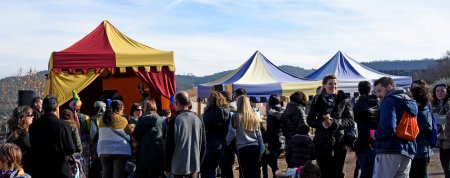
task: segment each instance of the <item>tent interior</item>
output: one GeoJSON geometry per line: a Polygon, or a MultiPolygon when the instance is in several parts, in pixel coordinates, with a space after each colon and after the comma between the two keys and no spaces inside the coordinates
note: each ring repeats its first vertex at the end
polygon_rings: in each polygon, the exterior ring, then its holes
{"type": "MultiPolygon", "coordinates": [[[[98,77],[78,94],[82,103],[81,112],[91,116],[96,114],[97,111],[94,110],[94,102],[101,100],[106,102],[106,99],[121,99],[124,103],[125,108],[124,113],[127,116],[130,111],[131,105],[134,103],[139,103],[143,97],[139,88],[139,84],[144,85],[145,91],[149,93],[151,98],[155,99],[158,109],[158,114],[163,109],[169,109],[170,105],[170,100],[166,97],[162,96],[158,90],[151,90],[149,86],[138,78],[132,69],[128,68],[125,73],[118,73],[120,72],[112,73],[106,71],[106,70],[101,73],[99,77],[98,77]]],[[[60,110],[69,108],[69,104],[71,99],[60,106],[60,110]]]]}

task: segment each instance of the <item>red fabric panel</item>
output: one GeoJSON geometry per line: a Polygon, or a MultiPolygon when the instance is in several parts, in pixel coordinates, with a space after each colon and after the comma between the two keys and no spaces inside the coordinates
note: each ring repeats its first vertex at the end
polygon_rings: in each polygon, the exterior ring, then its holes
{"type": "Polygon", "coordinates": [[[97,28],[82,39],[63,51],[57,52],[53,52],[53,67],[55,72],[59,72],[62,69],[67,69],[71,70],[80,69],[85,69],[114,68],[116,67],[115,58],[115,54],[108,40],[105,28],[102,22],[97,28]]]}
{"type": "Polygon", "coordinates": [[[144,68],[139,68],[138,72],[136,72],[136,74],[141,80],[146,82],[149,85],[151,92],[157,91],[161,92],[162,95],[168,98],[169,98],[175,94],[176,90],[176,85],[175,76],[174,72],[169,71],[168,67],[164,66],[160,72],[157,72],[156,67],[151,67],[151,71],[146,73],[144,68]]]}

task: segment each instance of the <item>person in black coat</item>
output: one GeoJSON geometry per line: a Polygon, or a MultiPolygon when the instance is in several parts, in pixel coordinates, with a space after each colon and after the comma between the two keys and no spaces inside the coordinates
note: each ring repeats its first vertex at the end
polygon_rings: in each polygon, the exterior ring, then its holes
{"type": "Polygon", "coordinates": [[[132,136],[136,139],[138,145],[138,149],[136,154],[137,172],[138,178],[143,178],[158,177],[163,176],[164,170],[163,163],[164,159],[164,155],[163,136],[162,129],[163,120],[157,113],[157,108],[155,100],[151,99],[147,99],[144,103],[143,108],[145,113],[140,117],[132,136]]]}
{"type": "Polygon", "coordinates": [[[220,93],[216,91],[213,91],[208,98],[208,102],[205,108],[205,111],[203,115],[203,121],[205,125],[206,135],[206,149],[205,158],[201,166],[201,176],[207,178],[216,178],[216,169],[220,162],[223,156],[226,146],[226,137],[228,130],[228,125],[230,121],[230,111],[228,108],[228,103],[225,97],[220,93]]]}
{"type": "Polygon", "coordinates": [[[359,177],[359,166],[367,153],[371,150],[370,143],[371,138],[370,135],[370,130],[376,130],[378,126],[379,118],[379,112],[378,99],[376,95],[370,95],[371,90],[371,86],[370,82],[366,81],[361,81],[358,85],[358,89],[360,96],[353,109],[354,115],[354,119],[357,124],[358,128],[358,137],[353,148],[356,154],[357,160],[355,168],[355,177],[359,177]]]}
{"type": "Polygon", "coordinates": [[[316,129],[314,140],[315,144],[315,151],[317,155],[317,163],[321,169],[323,178],[340,178],[345,176],[343,170],[347,149],[344,140],[344,129],[354,126],[353,113],[350,100],[337,96],[337,79],[335,75],[331,74],[324,77],[322,83],[324,89],[322,93],[316,96],[313,101],[307,118],[308,125],[316,129]]]}
{"type": "Polygon", "coordinates": [[[306,97],[304,93],[299,91],[297,91],[290,96],[290,101],[287,105],[285,110],[282,116],[282,131],[287,143],[289,142],[289,139],[297,133],[297,128],[302,124],[306,124],[306,116],[305,111],[306,101],[306,97]]]}
{"type": "Polygon", "coordinates": [[[43,101],[44,116],[43,114],[40,119],[34,121],[29,130],[31,151],[31,170],[30,175],[34,178],[67,178],[71,177],[70,166],[66,158],[75,152],[75,147],[71,135],[71,130],[68,125],[64,121],[59,119],[57,115],[58,111],[58,106],[57,99],[52,96],[46,96],[43,101]]]}
{"type": "Polygon", "coordinates": [[[33,111],[30,107],[26,106],[19,106],[14,109],[11,118],[7,122],[8,128],[10,132],[7,135],[7,143],[13,143],[17,145],[21,149],[22,155],[22,165],[25,171],[29,173],[30,158],[29,149],[30,151],[29,131],[29,127],[33,121],[33,111]]]}
{"type": "MultiPolygon", "coordinates": [[[[219,164],[221,174],[220,177],[223,178],[232,178],[234,177],[233,172],[233,168],[235,160],[235,155],[237,151],[236,145],[235,142],[235,138],[233,142],[232,140],[225,148],[223,156],[219,164]]],[[[231,106],[232,99],[232,95],[227,91],[221,91],[222,96],[225,97],[226,100],[229,106],[230,112],[230,119],[232,115],[232,114],[238,110],[235,107],[231,106]]],[[[228,129],[232,128],[231,124],[230,126],[229,124],[228,129]]]]}
{"type": "Polygon", "coordinates": [[[308,134],[310,129],[309,126],[305,125],[301,125],[298,129],[297,134],[293,136],[289,142],[287,147],[286,150],[286,161],[288,165],[288,168],[296,168],[302,166],[304,166],[306,163],[315,159],[314,144],[312,139],[308,134]]]}
{"type": "Polygon", "coordinates": [[[283,107],[282,109],[280,98],[276,94],[272,94],[269,98],[268,104],[267,119],[267,128],[266,135],[268,146],[268,150],[270,154],[269,159],[269,164],[271,168],[273,174],[271,175],[275,175],[275,173],[278,169],[278,158],[281,152],[280,148],[281,148],[282,145],[281,140],[283,135],[282,132],[282,115],[284,111],[283,107]]]}

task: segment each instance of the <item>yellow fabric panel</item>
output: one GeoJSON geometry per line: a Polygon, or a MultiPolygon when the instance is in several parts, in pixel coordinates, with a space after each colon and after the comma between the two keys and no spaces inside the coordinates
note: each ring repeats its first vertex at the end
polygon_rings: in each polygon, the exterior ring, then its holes
{"type": "Polygon", "coordinates": [[[275,81],[266,68],[263,61],[261,60],[259,56],[261,55],[256,55],[256,58],[252,63],[247,70],[248,70],[239,80],[234,83],[239,84],[256,84],[271,83],[275,83],[278,81],[275,81]]]}
{"type": "Polygon", "coordinates": [[[43,96],[45,96],[49,95],[50,91],[50,79],[46,79],[45,86],[44,87],[43,96]]]}
{"type": "Polygon", "coordinates": [[[175,65],[170,65],[169,68],[170,71],[175,71],[176,69],[175,65]]]}
{"type": "Polygon", "coordinates": [[[108,22],[104,21],[105,26],[107,35],[109,42],[115,53],[116,57],[116,67],[127,67],[150,66],[169,66],[169,68],[175,65],[172,51],[164,51],[155,49],[142,44],[128,37],[119,31],[115,28],[108,22]]]}
{"type": "Polygon", "coordinates": [[[293,93],[297,91],[301,91],[302,92],[308,97],[308,95],[315,95],[316,89],[319,86],[321,86],[321,81],[311,81],[313,82],[297,83],[281,83],[282,93],[283,96],[287,96],[288,97],[293,93]]]}
{"type": "Polygon", "coordinates": [[[162,70],[162,66],[156,66],[157,70],[157,72],[160,72],[162,70]]]}
{"type": "Polygon", "coordinates": [[[96,74],[94,70],[89,70],[87,74],[83,74],[81,71],[74,74],[70,74],[66,71],[64,71],[60,74],[59,75],[52,71],[51,72],[51,78],[53,83],[52,86],[52,93],[58,100],[58,106],[60,106],[71,99],[72,97],[72,90],[74,90],[78,93],[79,93],[96,79],[104,70],[103,68],[100,73],[96,74]]]}

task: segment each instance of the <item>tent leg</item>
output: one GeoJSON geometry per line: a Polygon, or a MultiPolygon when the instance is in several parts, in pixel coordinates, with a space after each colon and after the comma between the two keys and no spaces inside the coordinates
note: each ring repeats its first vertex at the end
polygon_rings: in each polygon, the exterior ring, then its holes
{"type": "Polygon", "coordinates": [[[197,98],[197,115],[200,116],[201,114],[201,99],[199,98],[197,98]]]}

